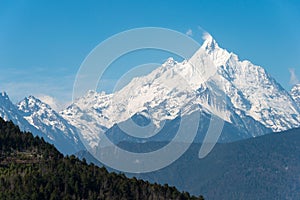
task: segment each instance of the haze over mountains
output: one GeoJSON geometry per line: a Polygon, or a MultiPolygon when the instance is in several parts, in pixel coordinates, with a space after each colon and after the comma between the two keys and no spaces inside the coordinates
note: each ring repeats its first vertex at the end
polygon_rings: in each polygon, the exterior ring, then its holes
{"type": "MultiPolygon", "coordinates": [[[[179,63],[170,58],[166,62],[146,76],[134,78],[130,83],[120,90],[112,94],[107,94],[90,91],[84,96],[78,99],[60,113],[55,112],[51,107],[32,96],[26,98],[16,105],[12,104],[5,92],[0,95],[0,116],[7,120],[11,120],[22,129],[44,137],[64,153],[73,153],[85,148],[80,139],[91,148],[96,147],[99,142],[101,134],[114,133],[116,128],[116,124],[124,123],[133,117],[138,117],[142,124],[152,120],[154,130],[161,130],[165,121],[169,124],[168,132],[172,132],[172,126],[176,126],[180,117],[189,117],[192,112],[199,111],[202,117],[199,123],[199,133],[204,133],[211,116],[217,116],[225,121],[224,130],[219,141],[226,142],[259,136],[271,132],[277,132],[295,128],[300,126],[300,85],[295,86],[289,94],[286,90],[261,67],[253,64],[249,61],[240,61],[237,55],[221,48],[213,38],[207,34],[201,47],[189,60],[179,63]],[[216,68],[216,73],[211,73],[210,68],[213,64],[216,68]]],[[[160,140],[165,140],[162,136],[160,140]]]]}

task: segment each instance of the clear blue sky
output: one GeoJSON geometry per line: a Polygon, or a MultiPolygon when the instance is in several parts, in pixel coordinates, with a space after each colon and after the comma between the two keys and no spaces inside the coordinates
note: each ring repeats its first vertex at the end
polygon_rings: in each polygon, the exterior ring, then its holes
{"type": "MultiPolygon", "coordinates": [[[[26,96],[31,94],[39,96],[50,95],[64,102],[71,100],[73,82],[77,71],[80,65],[89,52],[100,42],[117,33],[133,28],[149,26],[155,26],[169,28],[185,33],[191,28],[194,40],[201,40],[198,28],[200,26],[212,34],[220,46],[236,53],[242,59],[248,59],[254,63],[263,66],[285,89],[291,89],[289,69],[293,69],[300,77],[300,1],[278,1],[274,0],[266,1],[249,0],[245,1],[231,1],[227,0],[211,1],[207,0],[183,1],[140,0],[136,1],[53,1],[20,1],[0,0],[0,90],[9,92],[11,99],[15,102],[26,96]]],[[[117,70],[106,78],[117,79],[119,75],[117,70]]]]}

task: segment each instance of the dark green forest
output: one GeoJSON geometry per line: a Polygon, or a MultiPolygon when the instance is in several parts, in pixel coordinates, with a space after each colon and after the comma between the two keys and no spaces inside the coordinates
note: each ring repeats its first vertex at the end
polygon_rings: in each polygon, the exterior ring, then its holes
{"type": "Polygon", "coordinates": [[[171,187],[167,185],[150,184],[149,182],[132,178],[127,178],[124,174],[109,173],[104,167],[100,168],[93,164],[87,164],[85,160],[80,160],[74,156],[64,156],[52,145],[45,142],[43,138],[35,137],[30,133],[26,132],[21,132],[18,127],[11,122],[6,122],[0,118],[0,199],[49,199],[53,200],[70,199],[153,199],[203,199],[203,196],[197,197],[191,196],[186,192],[179,192],[175,187],[171,187]]]}

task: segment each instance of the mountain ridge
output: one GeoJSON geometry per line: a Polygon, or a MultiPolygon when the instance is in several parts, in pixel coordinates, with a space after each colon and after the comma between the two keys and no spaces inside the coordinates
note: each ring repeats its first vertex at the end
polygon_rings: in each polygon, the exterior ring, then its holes
{"type": "Polygon", "coordinates": [[[0,96],[0,117],[4,118],[7,121],[11,120],[17,125],[19,126],[22,131],[26,131],[31,132],[36,136],[43,137],[46,141],[51,143],[55,145],[59,150],[65,154],[71,154],[75,152],[80,150],[85,149],[83,144],[82,144],[77,132],[77,129],[68,124],[64,119],[49,106],[38,99],[32,96],[26,97],[16,105],[11,102],[8,96],[5,92],[2,92],[0,96]]]}
{"type": "MultiPolygon", "coordinates": [[[[130,121],[133,116],[140,114],[147,116],[155,130],[161,130],[165,121],[171,121],[183,116],[188,116],[197,110],[204,116],[215,116],[237,127],[239,134],[227,138],[243,139],[250,137],[256,137],[270,132],[274,132],[300,127],[300,116],[299,99],[296,95],[295,88],[290,94],[283,88],[261,67],[253,64],[248,60],[240,61],[237,55],[220,47],[211,35],[206,34],[204,43],[200,48],[191,58],[180,63],[170,58],[162,65],[145,76],[135,78],[120,90],[111,94],[99,93],[95,91],[90,91],[84,96],[75,101],[65,109],[58,113],[54,111],[51,107],[31,95],[15,106],[11,103],[6,93],[1,93],[0,115],[7,120],[11,120],[20,126],[22,130],[29,130],[35,134],[46,136],[53,144],[59,138],[64,138],[66,143],[72,146],[73,150],[67,150],[68,153],[80,149],[96,147],[99,143],[101,134],[107,134],[108,130],[116,125],[121,125],[130,121]],[[30,100],[33,104],[29,105],[30,100]]],[[[57,146],[63,148],[63,143],[57,146]]],[[[204,122],[209,123],[209,120],[204,122]]]]}
{"type": "MultiPolygon", "coordinates": [[[[157,171],[141,174],[134,174],[126,173],[128,177],[136,176],[144,180],[153,181],[160,183],[168,182],[169,184],[198,196],[199,191],[208,199],[298,199],[300,195],[300,181],[299,173],[300,161],[299,157],[300,149],[300,128],[297,128],[277,133],[271,133],[254,138],[250,138],[229,143],[218,143],[212,151],[204,159],[199,159],[198,153],[201,143],[193,143],[183,156],[170,165],[157,171]]],[[[162,146],[166,146],[165,142],[159,142],[139,143],[123,141],[117,145],[129,151],[141,152],[154,150],[162,146]]],[[[82,151],[77,154],[80,158],[86,158],[88,162],[92,162],[100,166],[104,166],[88,152],[82,151]]],[[[115,171],[112,168],[108,171],[115,171]]]]}
{"type": "Polygon", "coordinates": [[[94,92],[89,92],[83,97],[78,99],[69,107],[60,113],[75,127],[81,127],[81,132],[91,146],[95,146],[99,141],[98,134],[103,134],[115,124],[123,123],[137,113],[147,110],[153,124],[159,129],[163,120],[172,120],[181,115],[188,115],[197,110],[220,117],[225,121],[233,124],[242,129],[246,130],[252,138],[272,131],[276,132],[300,126],[300,110],[289,93],[282,88],[262,67],[253,64],[249,61],[240,61],[237,55],[221,48],[211,35],[207,34],[201,47],[191,58],[180,63],[170,59],[147,75],[135,78],[120,90],[112,94],[106,94],[94,92]],[[218,98],[218,89],[224,92],[223,99],[218,98]]]}
{"type": "Polygon", "coordinates": [[[298,84],[297,84],[293,86],[290,93],[291,93],[291,95],[299,107],[300,109],[300,83],[298,84]]]}

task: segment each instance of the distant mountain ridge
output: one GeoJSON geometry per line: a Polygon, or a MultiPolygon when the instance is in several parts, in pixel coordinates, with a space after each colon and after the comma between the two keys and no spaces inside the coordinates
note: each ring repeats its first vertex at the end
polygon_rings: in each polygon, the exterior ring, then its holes
{"type": "Polygon", "coordinates": [[[53,144],[62,152],[66,154],[71,154],[80,150],[85,149],[81,141],[76,128],[72,126],[56,112],[48,105],[44,103],[38,99],[32,96],[26,97],[22,101],[15,105],[11,102],[8,96],[5,92],[2,92],[0,96],[0,116],[7,121],[10,120],[20,127],[21,130],[31,132],[35,135],[42,137],[47,141],[53,144]]]}
{"type": "Polygon", "coordinates": [[[291,90],[291,95],[297,104],[300,109],[300,83],[298,84],[296,84],[291,90]]]}
{"type": "MultiPolygon", "coordinates": [[[[193,143],[185,154],[169,166],[154,172],[139,174],[132,174],[126,173],[127,177],[135,176],[151,182],[167,183],[195,195],[200,193],[210,200],[217,200],[222,199],[226,200],[253,199],[299,199],[300,195],[300,128],[298,128],[278,133],[274,133],[238,141],[231,143],[218,143],[206,158],[198,159],[198,153],[201,143],[193,143]]],[[[132,142],[122,142],[117,145],[129,151],[141,152],[148,151],[152,151],[167,144],[163,142],[136,143],[132,142]]],[[[85,151],[82,151],[77,154],[80,158],[86,158],[87,162],[92,162],[100,166],[104,166],[89,153],[85,151]]]]}

